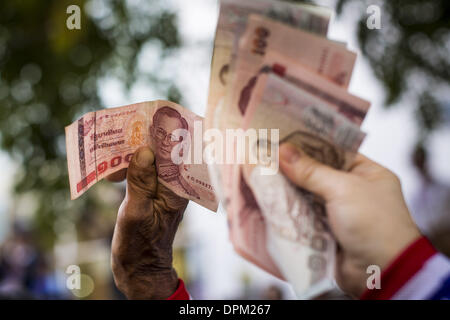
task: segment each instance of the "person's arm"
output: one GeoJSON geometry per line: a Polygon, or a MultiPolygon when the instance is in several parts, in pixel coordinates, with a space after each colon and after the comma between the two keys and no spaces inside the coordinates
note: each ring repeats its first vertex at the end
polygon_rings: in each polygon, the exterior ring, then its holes
{"type": "Polygon", "coordinates": [[[109,181],[120,181],[126,178],[127,182],[126,196],[119,209],[112,244],[111,264],[115,282],[120,291],[129,299],[190,299],[182,280],[178,278],[177,274],[172,265],[172,246],[175,234],[183,216],[188,201],[179,197],[157,181],[157,177],[153,152],[147,147],[142,147],[136,151],[127,169],[118,172],[108,177],[109,181]]]}
{"type": "Polygon", "coordinates": [[[360,298],[364,300],[381,299],[410,300],[432,299],[433,300],[450,299],[450,260],[445,256],[437,251],[426,237],[422,237],[414,242],[397,257],[390,264],[384,271],[381,276],[382,289],[376,290],[371,290],[367,289],[360,298]]]}
{"type": "Polygon", "coordinates": [[[389,299],[393,298],[406,299],[444,298],[448,296],[450,269],[449,261],[442,255],[437,253],[433,247],[421,234],[411,218],[404,200],[399,179],[390,171],[361,155],[357,156],[354,163],[348,172],[339,171],[317,162],[304,154],[292,145],[287,144],[280,146],[280,167],[284,174],[295,184],[320,196],[324,199],[331,228],[340,246],[337,258],[337,282],[344,291],[355,297],[389,299]],[[367,268],[371,265],[376,265],[382,270],[381,289],[367,290],[367,268]]]}

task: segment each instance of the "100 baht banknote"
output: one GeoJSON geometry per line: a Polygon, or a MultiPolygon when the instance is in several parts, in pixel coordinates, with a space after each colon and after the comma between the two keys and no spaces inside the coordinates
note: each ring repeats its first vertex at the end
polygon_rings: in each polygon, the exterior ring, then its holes
{"type": "MultiPolygon", "coordinates": [[[[293,27],[305,30],[325,37],[327,33],[332,11],[327,8],[303,4],[296,4],[271,0],[221,0],[219,17],[214,44],[214,49],[211,66],[211,73],[209,87],[209,91],[205,123],[205,128],[221,128],[221,124],[228,111],[225,102],[225,98],[231,87],[231,81],[233,77],[239,41],[247,26],[247,21],[250,14],[259,14],[287,24],[293,27]]],[[[225,190],[230,187],[227,173],[221,174],[228,166],[209,165],[210,176],[221,200],[226,208],[229,201],[225,190]]]]}
{"type": "Polygon", "coordinates": [[[187,155],[192,155],[197,143],[202,143],[202,140],[189,139],[195,136],[194,129],[196,121],[203,123],[203,119],[179,105],[168,101],[159,100],[151,102],[146,102],[92,112],[86,114],[66,128],[66,144],[71,196],[75,200],[97,182],[120,169],[127,168],[135,151],[142,146],[150,146],[155,154],[155,159],[159,182],[166,186],[179,196],[194,201],[207,208],[216,211],[218,205],[215,197],[215,193],[210,181],[206,163],[194,164],[190,161],[186,164],[187,155]]]}
{"type": "MultiPolygon", "coordinates": [[[[351,122],[358,128],[361,124],[370,108],[370,103],[349,93],[346,89],[307,69],[288,57],[273,50],[268,50],[262,63],[261,72],[256,80],[267,81],[267,76],[271,74],[277,76],[285,81],[276,82],[279,87],[285,84],[290,86],[291,90],[286,90],[281,92],[295,92],[297,96],[304,96],[306,100],[320,105],[331,113],[337,113],[351,122]],[[292,87],[296,87],[300,91],[294,91],[292,87]]],[[[281,274],[268,251],[266,245],[267,235],[265,223],[265,219],[256,203],[256,199],[242,172],[241,166],[234,166],[231,192],[232,204],[241,203],[241,205],[230,205],[229,220],[233,240],[237,252],[259,266],[276,276],[281,274]]],[[[286,117],[286,109],[282,108],[277,109],[258,108],[258,102],[262,101],[262,96],[269,94],[260,88],[264,84],[259,83],[259,87],[256,87],[249,102],[249,109],[241,124],[244,129],[265,127],[279,129],[282,137],[285,130],[301,112],[301,106],[291,108],[291,115],[286,117]]],[[[277,194],[279,206],[284,205],[282,200],[290,193],[289,184],[285,182],[280,175],[262,177],[269,181],[267,185],[276,186],[275,180],[283,182],[274,189],[270,188],[264,189],[266,193],[272,190],[277,194]]],[[[280,90],[271,93],[279,99],[278,104],[289,103],[285,94],[281,94],[280,90]]],[[[291,106],[295,106],[295,101],[301,101],[291,93],[291,106]]],[[[272,86],[266,87],[273,91],[277,86],[272,86]]],[[[307,148],[311,151],[311,145],[307,148]]]]}
{"type": "Polygon", "coordinates": [[[231,80],[234,68],[234,61],[236,57],[239,41],[241,36],[245,31],[247,24],[248,16],[253,13],[263,15],[287,24],[325,37],[327,33],[329,21],[333,12],[327,8],[302,4],[294,4],[271,0],[220,0],[220,10],[214,45],[214,50],[212,60],[207,113],[206,114],[206,128],[217,127],[214,122],[217,107],[223,100],[231,80]]]}
{"type": "MultiPolygon", "coordinates": [[[[287,57],[343,87],[348,86],[356,57],[354,53],[348,50],[343,46],[318,35],[290,26],[260,15],[249,14],[245,31],[241,36],[237,50],[236,61],[236,70],[228,77],[232,80],[228,87],[224,103],[217,108],[216,115],[222,115],[214,122],[223,132],[227,129],[240,127],[243,118],[256,81],[263,66],[263,62],[266,55],[270,50],[277,50],[287,57]]],[[[226,202],[231,197],[230,192],[234,187],[229,179],[230,175],[230,166],[225,165],[220,167],[223,188],[222,189],[223,198],[226,202]]]]}
{"type": "Polygon", "coordinates": [[[233,75],[232,83],[225,100],[226,117],[222,117],[223,126],[229,127],[234,126],[239,127],[246,110],[252,91],[262,67],[266,54],[270,51],[275,51],[303,66],[304,68],[324,77],[339,86],[346,88],[350,81],[356,58],[356,54],[348,50],[341,45],[327,39],[302,30],[294,28],[259,15],[251,14],[249,18],[246,30],[240,40],[236,64],[236,71],[233,75]]]}

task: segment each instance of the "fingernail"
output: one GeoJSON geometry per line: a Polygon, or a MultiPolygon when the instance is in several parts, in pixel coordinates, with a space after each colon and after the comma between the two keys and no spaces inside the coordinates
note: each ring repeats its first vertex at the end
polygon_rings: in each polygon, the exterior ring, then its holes
{"type": "Polygon", "coordinates": [[[280,146],[280,158],[283,162],[292,163],[296,161],[300,158],[300,154],[299,150],[295,147],[289,144],[284,144],[280,146]]]}
{"type": "Polygon", "coordinates": [[[153,154],[149,148],[142,148],[137,151],[136,158],[136,163],[139,167],[144,168],[146,168],[153,164],[154,158],[153,154]]]}

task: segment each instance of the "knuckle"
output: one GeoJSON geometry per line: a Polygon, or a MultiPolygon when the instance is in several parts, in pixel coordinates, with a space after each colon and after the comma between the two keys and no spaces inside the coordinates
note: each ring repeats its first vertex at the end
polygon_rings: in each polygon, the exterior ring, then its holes
{"type": "Polygon", "coordinates": [[[396,174],[392,173],[392,179],[395,184],[400,186],[401,185],[401,181],[400,179],[396,174]]]}
{"type": "MultiPolygon", "coordinates": [[[[125,238],[133,239],[133,246],[142,247],[146,245],[150,245],[157,241],[160,234],[164,232],[164,230],[160,216],[153,212],[146,211],[144,212],[130,212],[120,218],[120,231],[125,238]]],[[[125,257],[130,253],[126,252],[119,252],[118,258],[125,257]]]]}
{"type": "Polygon", "coordinates": [[[384,175],[391,181],[395,184],[397,185],[401,185],[401,181],[400,179],[395,173],[388,169],[385,169],[384,175]]]}
{"type": "Polygon", "coordinates": [[[297,172],[297,179],[301,182],[307,182],[312,180],[314,176],[316,167],[314,162],[310,159],[308,159],[303,161],[296,172],[297,172]]]}
{"type": "Polygon", "coordinates": [[[130,199],[134,200],[148,204],[149,201],[155,198],[156,190],[156,179],[141,179],[141,177],[129,177],[127,181],[127,189],[129,190],[128,194],[130,199]]]}
{"type": "Polygon", "coordinates": [[[156,177],[153,173],[153,171],[134,167],[132,167],[129,171],[128,177],[128,181],[138,186],[145,186],[148,181],[156,177]]]}

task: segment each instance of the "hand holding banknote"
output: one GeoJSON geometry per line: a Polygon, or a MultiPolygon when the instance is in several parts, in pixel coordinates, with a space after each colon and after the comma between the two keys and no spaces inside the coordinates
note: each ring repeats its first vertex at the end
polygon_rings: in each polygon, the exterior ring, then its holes
{"type": "MultiPolygon", "coordinates": [[[[176,231],[181,220],[188,201],[178,196],[162,184],[158,182],[154,155],[150,148],[142,147],[136,151],[127,170],[127,190],[125,198],[119,210],[112,243],[112,270],[117,287],[130,299],[166,299],[176,290],[178,283],[177,273],[172,266],[172,245],[176,231]]],[[[117,174],[106,179],[115,181],[120,180],[117,174]]]]}
{"type": "MultiPolygon", "coordinates": [[[[232,228],[231,239],[237,249],[253,253],[258,257],[270,256],[285,279],[291,283],[298,297],[311,298],[333,289],[335,257],[335,242],[329,230],[324,207],[319,198],[303,190],[297,190],[281,175],[272,171],[263,172],[273,166],[269,163],[270,167],[259,170],[245,170],[242,180],[236,174],[235,185],[250,185],[250,193],[255,197],[260,213],[266,223],[250,236],[248,231],[257,227],[243,212],[243,208],[248,207],[248,202],[235,193],[232,198],[232,207],[235,213],[232,217],[232,224],[241,226],[241,228],[232,228]],[[255,247],[252,243],[263,243],[262,248],[247,250],[255,247]],[[303,269],[302,274],[298,273],[297,269],[303,269]],[[247,235],[243,239],[240,235],[247,235]]],[[[321,163],[343,170],[348,169],[365,135],[354,122],[340,112],[336,112],[337,106],[320,99],[320,93],[309,86],[299,87],[273,74],[263,74],[258,79],[243,122],[243,128],[249,128],[278,130],[279,137],[270,138],[270,154],[277,154],[276,149],[272,150],[274,146],[290,142],[321,163]]],[[[267,267],[269,260],[253,259],[257,263],[267,267]]],[[[257,144],[262,147],[265,140],[261,139],[257,144]]]]}
{"type": "MultiPolygon", "coordinates": [[[[280,142],[293,140],[301,148],[306,148],[310,156],[342,170],[347,169],[364,137],[359,128],[369,108],[369,103],[352,95],[347,92],[357,54],[347,50],[345,43],[326,39],[330,12],[321,7],[289,5],[274,1],[248,1],[222,0],[215,42],[206,124],[208,128],[217,128],[223,133],[231,129],[280,131],[280,142]],[[267,76],[277,76],[279,81],[273,80],[267,89],[265,85],[267,76]]],[[[311,298],[333,288],[335,241],[327,228],[317,227],[327,224],[320,213],[324,207],[310,194],[298,192],[279,174],[270,177],[248,169],[241,165],[225,163],[209,165],[211,180],[227,212],[231,243],[240,255],[273,275],[291,283],[298,297],[311,298]],[[289,237],[274,226],[285,226],[296,227],[295,236],[289,237]],[[300,268],[305,271],[299,276],[293,268],[300,268]],[[274,215],[285,209],[283,217],[274,215]],[[294,254],[298,263],[291,261],[294,254]]],[[[232,157],[241,151],[237,145],[235,149],[223,151],[232,157]]]]}
{"type": "Polygon", "coordinates": [[[420,237],[420,233],[413,221],[404,200],[399,179],[392,172],[361,155],[357,156],[349,172],[339,171],[315,161],[291,145],[280,146],[280,167],[284,174],[296,185],[322,197],[325,202],[329,224],[341,248],[338,252],[336,278],[337,282],[344,291],[357,297],[361,295],[366,288],[367,275],[366,270],[369,265],[377,265],[383,270],[405,247],[416,239],[420,237]]]}

